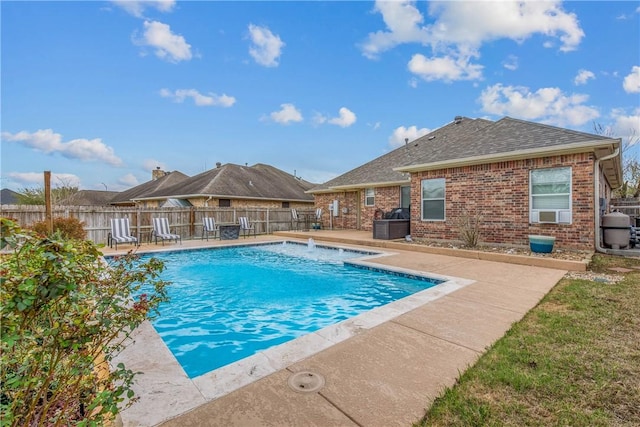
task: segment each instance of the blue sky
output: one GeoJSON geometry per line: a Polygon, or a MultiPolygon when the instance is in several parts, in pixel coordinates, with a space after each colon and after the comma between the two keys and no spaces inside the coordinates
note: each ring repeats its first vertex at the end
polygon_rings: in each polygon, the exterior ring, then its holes
{"type": "MultiPolygon", "coordinates": [[[[324,182],[453,120],[456,115],[496,120],[506,116],[591,132],[596,122],[617,138],[640,136],[640,1],[520,1],[455,1],[433,2],[397,1],[255,1],[83,1],[53,2],[1,1],[1,187],[17,190],[43,186],[43,171],[52,171],[52,185],[76,185],[83,189],[123,190],[150,180],[152,169],[177,170],[191,176],[215,167],[216,162],[242,164],[266,163],[315,183],[324,182]]],[[[639,157],[638,142],[624,154],[639,157]]]]}

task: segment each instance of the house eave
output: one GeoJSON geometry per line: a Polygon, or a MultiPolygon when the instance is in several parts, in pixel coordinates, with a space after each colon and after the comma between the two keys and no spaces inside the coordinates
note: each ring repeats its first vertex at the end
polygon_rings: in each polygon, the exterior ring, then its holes
{"type": "Polygon", "coordinates": [[[326,189],[316,190],[310,190],[306,192],[310,194],[332,193],[337,191],[341,191],[358,190],[365,188],[372,188],[389,187],[410,184],[410,176],[406,180],[386,181],[372,182],[368,182],[353,184],[349,184],[338,186],[333,186],[326,189]]]}
{"type": "Polygon", "coordinates": [[[175,195],[156,197],[144,197],[131,199],[132,202],[139,202],[152,201],[165,200],[170,198],[177,199],[192,199],[205,198],[220,199],[243,200],[277,201],[301,202],[308,203],[313,203],[314,200],[289,198],[274,198],[262,197],[248,196],[226,195],[198,194],[187,194],[183,195],[175,195]]]}
{"type": "Polygon", "coordinates": [[[405,166],[394,168],[395,171],[412,173],[426,171],[482,164],[519,160],[551,156],[564,155],[588,152],[594,152],[598,158],[613,152],[620,145],[621,139],[616,139],[605,143],[601,140],[584,142],[572,144],[568,144],[552,148],[539,148],[513,151],[502,153],[479,156],[412,165],[405,166]]]}

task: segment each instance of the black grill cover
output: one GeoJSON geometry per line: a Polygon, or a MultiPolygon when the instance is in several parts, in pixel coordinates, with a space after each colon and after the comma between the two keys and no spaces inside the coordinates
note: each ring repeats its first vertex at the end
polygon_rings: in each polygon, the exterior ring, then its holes
{"type": "Polygon", "coordinates": [[[409,208],[396,208],[386,214],[385,215],[385,219],[406,219],[406,220],[410,219],[410,212],[409,208]]]}

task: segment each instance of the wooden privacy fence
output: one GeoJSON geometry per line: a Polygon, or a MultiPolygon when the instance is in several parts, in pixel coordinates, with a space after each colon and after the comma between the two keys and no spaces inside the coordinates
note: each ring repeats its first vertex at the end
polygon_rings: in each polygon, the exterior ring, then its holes
{"type": "MultiPolygon", "coordinates": [[[[167,217],[172,231],[186,239],[200,238],[202,234],[202,217],[215,217],[217,224],[238,224],[238,217],[245,216],[249,218],[250,223],[254,225],[257,234],[269,234],[275,231],[283,231],[292,229],[291,210],[286,208],[261,208],[257,207],[229,208],[210,207],[162,208],[110,207],[76,206],[53,206],[53,218],[65,218],[74,217],[84,223],[84,227],[87,232],[87,239],[97,243],[107,243],[107,239],[110,228],[110,218],[129,218],[132,234],[136,235],[142,243],[149,241],[152,229],[152,217],[167,217]]],[[[30,227],[33,223],[45,220],[45,206],[15,205],[1,205],[2,216],[16,220],[23,227],[30,227]]],[[[313,209],[309,209],[307,213],[312,214],[313,209]]],[[[303,209],[298,209],[299,212],[307,212],[303,209]]]]}

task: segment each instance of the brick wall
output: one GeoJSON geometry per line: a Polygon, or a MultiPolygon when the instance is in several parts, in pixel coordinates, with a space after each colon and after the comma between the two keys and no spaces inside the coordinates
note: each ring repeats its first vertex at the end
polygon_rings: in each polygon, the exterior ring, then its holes
{"type": "Polygon", "coordinates": [[[594,245],[593,155],[589,153],[577,154],[470,166],[418,173],[412,175],[412,205],[418,209],[412,209],[411,235],[418,237],[447,240],[460,240],[459,231],[455,223],[465,213],[482,216],[480,236],[481,242],[503,244],[528,245],[528,234],[538,234],[556,236],[556,246],[573,249],[592,250],[594,245]],[[572,224],[529,224],[529,172],[533,169],[555,167],[572,166],[572,224]],[[446,178],[445,221],[421,221],[421,202],[420,197],[421,179],[446,178]]]}
{"type": "Polygon", "coordinates": [[[322,222],[322,226],[327,229],[331,226],[335,229],[358,229],[358,218],[361,213],[361,209],[364,205],[364,192],[356,191],[350,191],[348,192],[341,192],[321,194],[314,195],[315,199],[315,207],[323,208],[322,222]],[[339,215],[330,218],[329,205],[334,200],[338,200],[339,204],[339,215]],[[342,212],[345,207],[347,212],[342,212]]]}

